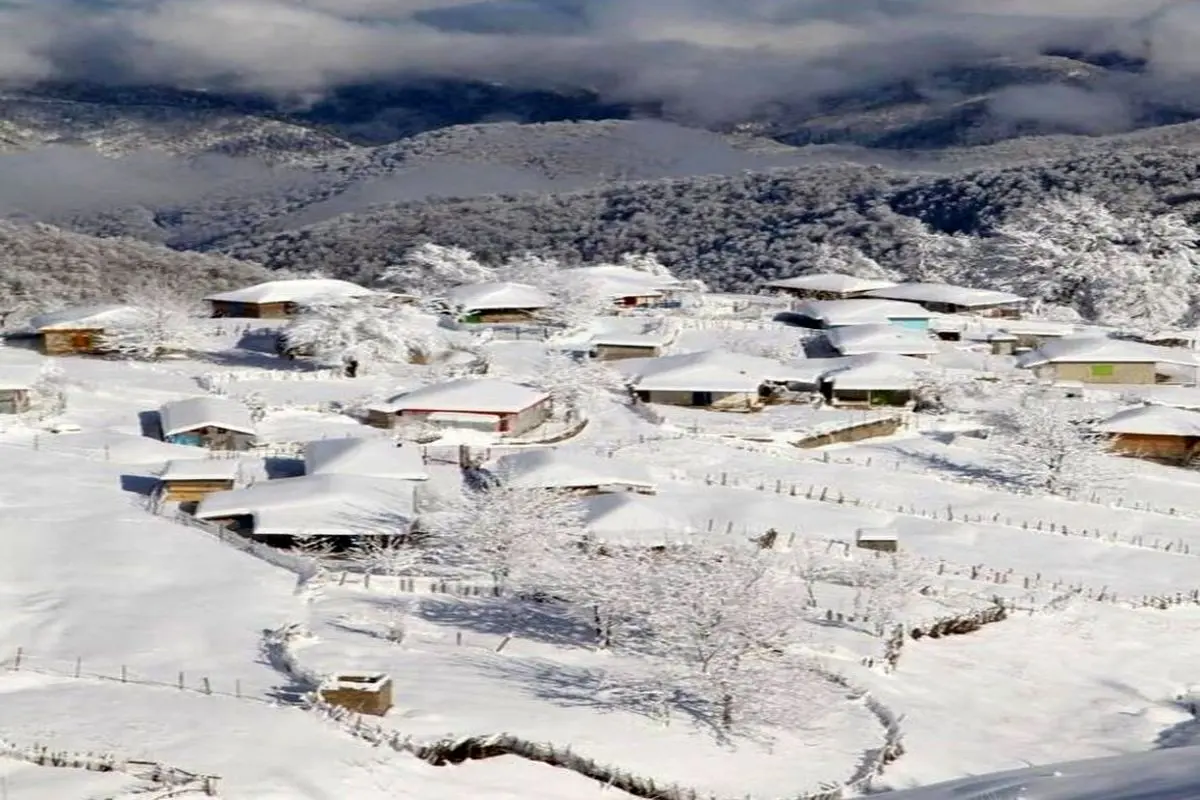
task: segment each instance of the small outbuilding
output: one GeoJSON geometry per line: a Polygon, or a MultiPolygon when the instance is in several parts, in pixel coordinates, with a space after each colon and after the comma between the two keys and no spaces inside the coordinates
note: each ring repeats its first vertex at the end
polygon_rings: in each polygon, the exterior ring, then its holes
{"type": "Polygon", "coordinates": [[[334,303],[378,295],[376,291],[342,280],[319,278],[270,281],[226,292],[211,295],[205,298],[211,307],[213,317],[257,318],[290,318],[305,306],[326,303],[334,303]]]}
{"type": "Polygon", "coordinates": [[[1173,378],[1164,366],[1183,367],[1193,378],[1200,367],[1200,356],[1192,351],[1156,346],[1128,340],[1115,339],[1102,335],[1080,335],[1048,341],[1039,347],[1018,357],[1017,366],[1032,370],[1040,379],[1056,381],[1077,381],[1087,384],[1151,384],[1171,382],[1173,378]]]}
{"type": "Polygon", "coordinates": [[[109,304],[95,306],[71,308],[37,316],[30,321],[29,327],[37,335],[42,352],[48,355],[97,355],[109,352],[104,341],[105,330],[115,325],[123,323],[137,316],[138,310],[128,305],[109,304]]]}
{"type": "Polygon", "coordinates": [[[450,305],[458,313],[460,322],[481,323],[527,322],[535,320],[540,313],[554,305],[554,299],[542,290],[529,284],[510,282],[466,284],[450,291],[447,298],[450,305]]]}
{"type": "Polygon", "coordinates": [[[492,471],[504,484],[520,488],[567,491],[583,495],[630,492],[642,494],[654,494],[658,487],[641,465],[615,458],[604,458],[591,453],[562,448],[546,448],[519,452],[501,457],[492,471]]]}
{"type": "Polygon", "coordinates": [[[544,423],[551,416],[551,396],[541,390],[503,380],[484,378],[464,378],[425,387],[401,394],[368,409],[368,424],[383,428],[393,428],[398,420],[408,422],[424,422],[436,427],[464,429],[512,437],[524,434],[544,423]]]}
{"type": "Polygon", "coordinates": [[[855,543],[858,548],[880,552],[894,553],[898,551],[898,532],[891,528],[875,528],[873,529],[859,529],[856,533],[856,539],[855,543]]]}
{"type": "Polygon", "coordinates": [[[205,396],[184,399],[164,404],[159,411],[160,439],[170,443],[209,448],[215,450],[245,451],[255,444],[256,429],[248,408],[241,403],[220,397],[205,396]]]}
{"type": "Polygon", "coordinates": [[[1122,455],[1173,464],[1190,464],[1200,451],[1200,412],[1158,405],[1145,405],[1121,411],[1099,423],[1096,430],[1110,437],[1112,451],[1122,455]]]}
{"type": "Polygon", "coordinates": [[[817,300],[836,300],[860,297],[868,291],[890,287],[896,285],[893,281],[865,278],[839,273],[813,273],[768,282],[764,285],[768,290],[798,298],[817,300]]]}
{"type": "Polygon", "coordinates": [[[872,353],[864,355],[832,359],[814,360],[811,365],[819,370],[819,391],[829,405],[842,408],[901,407],[909,405],[913,400],[920,373],[930,368],[924,361],[897,355],[872,353]],[[830,362],[827,367],[820,364],[824,361],[830,362]]]}
{"type": "Polygon", "coordinates": [[[927,283],[915,282],[896,284],[892,286],[868,291],[863,295],[868,297],[917,303],[930,311],[953,314],[969,314],[992,317],[1018,318],[1027,303],[1027,299],[1013,293],[964,287],[942,283],[927,283]]]}
{"type": "Polygon", "coordinates": [[[359,714],[378,716],[384,716],[393,707],[393,681],[386,673],[337,673],[328,677],[319,685],[318,692],[321,700],[330,705],[337,706],[359,714]]]}
{"type": "Polygon", "coordinates": [[[41,379],[42,369],[38,364],[0,364],[0,414],[21,414],[30,411],[35,388],[41,379]]]}
{"type": "Polygon", "coordinates": [[[798,326],[816,329],[832,329],[851,326],[875,324],[888,324],[910,329],[925,330],[930,327],[931,320],[935,315],[916,303],[875,299],[843,299],[839,300],[809,300],[796,305],[788,315],[789,321],[798,326]]]}
{"type": "Polygon", "coordinates": [[[722,350],[709,350],[692,353],[680,354],[650,359],[631,359],[618,363],[619,370],[629,378],[629,384],[638,399],[644,402],[740,411],[758,408],[771,393],[771,386],[785,384],[792,379],[795,370],[771,359],[734,353],[722,350]]]}
{"type": "Polygon", "coordinates": [[[179,459],[168,461],[159,475],[159,481],[161,496],[164,500],[183,503],[197,502],[213,492],[234,490],[239,478],[241,465],[237,459],[223,458],[208,458],[206,459],[179,459]]]}

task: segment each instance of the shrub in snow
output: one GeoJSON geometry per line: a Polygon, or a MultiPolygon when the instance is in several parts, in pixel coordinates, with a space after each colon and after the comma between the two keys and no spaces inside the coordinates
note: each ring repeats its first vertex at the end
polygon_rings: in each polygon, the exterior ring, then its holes
{"type": "Polygon", "coordinates": [[[282,334],[287,348],[312,355],[325,362],[346,364],[356,362],[362,372],[389,363],[427,363],[445,347],[442,338],[433,326],[430,318],[406,306],[392,307],[381,301],[359,299],[349,302],[313,305],[306,308],[285,328],[282,334]]]}

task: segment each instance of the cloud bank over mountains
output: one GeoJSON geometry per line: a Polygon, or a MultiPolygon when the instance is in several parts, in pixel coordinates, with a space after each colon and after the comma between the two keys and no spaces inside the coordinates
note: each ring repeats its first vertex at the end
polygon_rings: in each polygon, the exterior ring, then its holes
{"type": "Polygon", "coordinates": [[[1130,99],[1148,93],[1192,104],[1200,60],[1200,3],[1195,0],[727,0],[0,0],[0,84],[19,86],[50,79],[167,84],[183,88],[263,92],[293,103],[312,102],[331,88],[351,83],[417,77],[443,77],[504,82],[538,88],[590,88],[613,101],[662,103],[692,117],[717,121],[734,118],[776,102],[798,103],[830,93],[909,78],[918,82],[940,68],[985,59],[1030,59],[1050,49],[1117,52],[1146,63],[1142,73],[1119,85],[1090,86],[1076,95],[1006,97],[1007,114],[1077,114],[1089,125],[1103,127],[1123,115],[1130,99]]]}

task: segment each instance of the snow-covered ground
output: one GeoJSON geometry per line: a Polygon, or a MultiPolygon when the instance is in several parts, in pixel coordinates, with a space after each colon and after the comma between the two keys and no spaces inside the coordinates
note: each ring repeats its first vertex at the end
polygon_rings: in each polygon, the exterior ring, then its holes
{"type": "MultiPolygon", "coordinates": [[[[794,448],[796,436],[876,419],[877,413],[776,405],[754,415],[627,405],[620,396],[599,393],[583,402],[587,423],[568,443],[643,467],[657,484],[659,502],[705,543],[746,545],[773,529],[779,551],[848,554],[846,571],[884,559],[853,546],[861,530],[887,530],[898,536],[904,575],[885,609],[843,576],[815,579],[805,642],[810,656],[847,685],[796,679],[811,699],[812,712],[750,732],[718,735],[707,722],[652,706],[634,687],[648,678],[646,659],[596,647],[594,631],[551,604],[480,592],[436,593],[379,579],[368,587],[356,573],[302,587],[296,575],[155,509],[147,497],[162,463],[204,452],[147,438],[159,405],[212,390],[263,404],[258,434],[271,458],[312,438],[386,435],[339,411],[434,381],[433,368],[404,365],[351,379],[235,346],[248,327],[222,322],[223,340],[203,357],[150,364],[87,358],[52,358],[67,406],[48,420],[11,420],[0,428],[0,674],[0,743],[149,760],[220,778],[220,796],[245,800],[319,800],[456,797],[588,799],[620,794],[572,772],[509,756],[442,767],[365,743],[340,726],[292,704],[296,687],[263,650],[265,632],[296,623],[312,633],[291,646],[295,661],[311,672],[383,671],[394,680],[395,706],[380,724],[418,742],[505,733],[571,750],[628,773],[724,798],[794,796],[849,779],[885,741],[879,706],[899,718],[906,752],[873,781],[873,788],[901,790],[982,773],[1110,755],[1122,760],[1037,769],[900,795],[915,800],[1103,800],[1200,797],[1200,778],[1188,751],[1149,753],[1200,742],[1189,698],[1200,700],[1200,604],[1199,476],[1186,469],[1106,456],[1119,481],[1098,483],[1068,498],[1018,491],[1009,480],[999,440],[952,435],[973,421],[901,413],[905,425],[893,436],[819,449],[794,448]],[[1010,606],[1007,618],[967,634],[905,640],[895,670],[882,669],[886,632],[989,607],[996,599],[1010,606]],[[391,642],[380,626],[395,612],[403,616],[403,638],[391,642]],[[1136,776],[1159,794],[1133,795],[1114,788],[1136,776]],[[76,424],[78,433],[49,433],[48,422],[76,424]]],[[[133,791],[137,776],[31,764],[0,753],[0,797],[51,800],[133,791]]],[[[742,342],[793,351],[796,331],[746,319],[683,318],[674,353],[742,342]]],[[[495,341],[481,348],[509,380],[536,372],[545,344],[495,341]]],[[[958,368],[1005,372],[1010,364],[944,343],[938,360],[958,368]]],[[[459,470],[436,460],[430,464],[432,493],[454,489],[459,470]]],[[[522,447],[484,436],[473,449],[493,458],[522,447]]],[[[272,471],[253,452],[243,457],[262,480],[272,471]]]]}

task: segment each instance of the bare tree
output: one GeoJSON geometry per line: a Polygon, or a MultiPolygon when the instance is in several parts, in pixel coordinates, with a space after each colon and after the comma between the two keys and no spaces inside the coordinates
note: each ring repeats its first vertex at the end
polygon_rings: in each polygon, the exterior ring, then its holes
{"type": "Polygon", "coordinates": [[[1051,396],[1044,392],[1034,391],[1027,394],[1006,411],[997,416],[997,439],[1001,444],[1000,453],[1006,470],[1012,481],[1027,488],[1052,494],[1070,494],[1086,487],[1112,483],[1117,476],[1105,457],[1108,449],[1105,437],[1093,430],[1087,421],[1081,420],[1077,405],[1051,396]]]}
{"type": "Polygon", "coordinates": [[[115,318],[106,328],[103,337],[104,347],[123,356],[145,360],[157,360],[169,353],[184,352],[201,348],[211,341],[211,331],[203,327],[207,312],[198,302],[180,295],[178,291],[160,282],[152,282],[127,295],[127,302],[130,307],[128,313],[115,318]]]}

